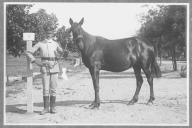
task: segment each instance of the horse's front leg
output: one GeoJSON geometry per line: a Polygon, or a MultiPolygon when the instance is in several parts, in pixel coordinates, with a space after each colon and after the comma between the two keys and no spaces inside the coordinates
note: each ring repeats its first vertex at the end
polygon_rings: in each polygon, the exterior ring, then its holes
{"type": "Polygon", "coordinates": [[[92,78],[94,89],[95,95],[95,99],[91,105],[89,106],[93,109],[94,108],[99,108],[100,104],[99,91],[99,75],[100,69],[98,65],[95,65],[94,68],[90,68],[89,71],[90,69],[90,73],[92,78]]]}

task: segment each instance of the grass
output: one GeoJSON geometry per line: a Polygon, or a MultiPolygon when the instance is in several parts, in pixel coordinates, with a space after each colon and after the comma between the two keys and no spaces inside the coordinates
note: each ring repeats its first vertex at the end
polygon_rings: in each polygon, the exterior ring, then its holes
{"type": "MultiPolygon", "coordinates": [[[[6,75],[11,76],[26,76],[27,74],[27,62],[26,57],[23,56],[16,58],[12,56],[8,55],[6,57],[6,75]]],[[[7,83],[6,90],[6,97],[10,97],[8,96],[13,95],[22,92],[22,89],[26,88],[25,84],[26,82],[26,78],[25,80],[19,81],[15,81],[11,83],[7,83]]],[[[62,67],[64,67],[68,69],[67,75],[69,76],[69,77],[75,74],[84,70],[85,70],[85,66],[83,65],[75,67],[73,66],[74,64],[73,57],[69,57],[65,60],[60,61],[62,62],[62,67]]],[[[38,87],[41,86],[41,78],[35,78],[34,81],[34,85],[38,87]]],[[[38,65],[33,64],[33,72],[38,72],[40,71],[40,67],[36,66],[38,65]]]]}
{"type": "MultiPolygon", "coordinates": [[[[26,76],[27,74],[27,60],[25,56],[18,57],[16,58],[10,55],[7,55],[6,58],[6,75],[11,76],[26,76]]],[[[62,67],[64,67],[68,69],[69,70],[70,70],[69,74],[71,74],[79,72],[83,70],[84,70],[84,68],[86,67],[82,66],[73,67],[73,62],[74,62],[72,58],[73,57],[70,57],[65,60],[60,61],[62,62],[62,67]]],[[[38,72],[40,71],[40,67],[39,67],[35,64],[33,64],[33,72],[38,72]]]]}
{"type": "MultiPolygon", "coordinates": [[[[7,55],[6,58],[6,75],[11,76],[19,76],[17,75],[22,76],[26,76],[27,72],[27,60],[25,56],[18,57],[16,58],[10,55],[7,55]]],[[[33,65],[34,71],[38,71],[39,69],[40,68],[35,65],[33,65]]]]}

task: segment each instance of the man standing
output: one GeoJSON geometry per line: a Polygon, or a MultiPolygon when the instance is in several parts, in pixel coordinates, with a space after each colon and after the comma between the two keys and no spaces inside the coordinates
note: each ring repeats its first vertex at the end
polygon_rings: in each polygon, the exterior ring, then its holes
{"type": "Polygon", "coordinates": [[[56,97],[56,90],[58,79],[58,73],[60,72],[57,55],[61,53],[63,51],[59,44],[53,40],[53,35],[54,35],[53,31],[48,31],[47,34],[46,39],[42,41],[39,42],[33,46],[31,51],[27,51],[26,53],[27,57],[31,60],[32,63],[36,63],[37,65],[41,67],[40,70],[42,74],[43,93],[43,95],[44,109],[42,110],[40,114],[43,115],[47,113],[56,113],[55,105],[56,97]],[[37,61],[33,55],[38,49],[40,52],[41,62],[37,61]],[[50,106],[50,111],[49,110],[49,104],[50,106]]]}

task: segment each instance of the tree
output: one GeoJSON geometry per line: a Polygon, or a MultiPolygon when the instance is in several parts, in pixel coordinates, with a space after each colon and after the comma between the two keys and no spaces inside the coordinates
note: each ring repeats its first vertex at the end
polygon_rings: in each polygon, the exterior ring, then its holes
{"type": "Polygon", "coordinates": [[[58,23],[58,20],[56,16],[54,15],[56,14],[51,13],[53,14],[48,14],[44,9],[40,9],[37,13],[34,13],[30,15],[31,23],[31,24],[33,27],[30,31],[35,33],[36,34],[35,39],[36,37],[36,41],[41,41],[45,39],[47,32],[48,31],[56,31],[58,23]]]}
{"type": "Polygon", "coordinates": [[[149,10],[148,14],[143,16],[141,19],[142,25],[139,35],[143,37],[147,38],[152,42],[155,47],[158,56],[158,52],[161,56],[161,49],[163,49],[171,54],[173,65],[173,69],[177,71],[176,54],[179,54],[179,57],[184,51],[184,55],[186,55],[186,49],[185,51],[186,43],[186,6],[178,5],[170,5],[168,6],[158,6],[158,8],[149,10]]]}
{"type": "Polygon", "coordinates": [[[69,29],[66,29],[65,26],[63,26],[58,29],[56,34],[57,40],[61,45],[64,50],[66,51],[65,54],[68,54],[67,51],[76,52],[79,54],[81,53],[79,52],[77,47],[74,43],[72,38],[71,37],[70,32],[69,34],[69,29]]]}
{"type": "Polygon", "coordinates": [[[29,14],[29,11],[32,6],[33,5],[7,5],[6,11],[7,15],[6,19],[6,32],[7,50],[9,54],[11,54],[16,57],[21,55],[24,51],[26,48],[26,44],[23,40],[22,37],[24,32],[31,32],[35,33],[35,40],[38,41],[45,39],[47,30],[48,31],[56,31],[58,23],[57,24],[58,20],[57,17],[53,14],[48,14],[44,9],[40,9],[39,11],[35,13],[29,14]]]}
{"type": "Polygon", "coordinates": [[[68,48],[68,43],[70,43],[70,34],[66,32],[65,27],[66,26],[63,26],[59,28],[56,33],[57,42],[59,42],[61,46],[64,50],[64,52],[63,57],[67,57],[69,53],[68,48]]]}
{"type": "Polygon", "coordinates": [[[29,25],[28,26],[29,20],[28,22],[29,9],[33,6],[31,5],[7,5],[6,8],[6,33],[7,49],[8,53],[12,54],[14,56],[20,56],[21,54],[25,49],[25,43],[22,39],[23,32],[25,32],[25,31],[29,25]]]}
{"type": "Polygon", "coordinates": [[[67,45],[69,40],[67,39],[71,36],[66,32],[65,27],[66,26],[63,26],[59,28],[56,33],[57,41],[58,42],[60,43],[63,49],[65,49],[67,45]]]}

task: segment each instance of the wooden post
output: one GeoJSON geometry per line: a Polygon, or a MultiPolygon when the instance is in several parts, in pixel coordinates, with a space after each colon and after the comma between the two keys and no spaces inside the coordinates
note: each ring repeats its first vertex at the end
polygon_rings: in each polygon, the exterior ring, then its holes
{"type": "MultiPolygon", "coordinates": [[[[32,65],[30,61],[31,60],[27,60],[27,112],[32,113],[33,111],[33,78],[32,69],[32,65]]],[[[30,50],[31,50],[32,46],[32,41],[27,41],[27,51],[30,50]]]]}
{"type": "MultiPolygon", "coordinates": [[[[32,65],[29,59],[27,59],[27,112],[29,113],[33,113],[33,76],[32,65]]],[[[29,51],[32,49],[32,40],[34,40],[34,33],[23,33],[23,40],[26,40],[27,41],[26,50],[29,51]]]]}

